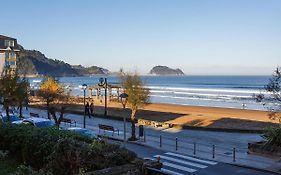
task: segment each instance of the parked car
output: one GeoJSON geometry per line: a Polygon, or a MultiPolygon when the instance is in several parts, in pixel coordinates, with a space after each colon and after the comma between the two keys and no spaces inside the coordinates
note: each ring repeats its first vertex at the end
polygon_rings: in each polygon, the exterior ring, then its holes
{"type": "Polygon", "coordinates": [[[74,132],[79,134],[84,135],[93,139],[101,139],[97,137],[99,136],[96,134],[91,130],[85,128],[75,127],[68,127],[70,128],[66,128],[66,130],[74,132]]]}
{"type": "MultiPolygon", "coordinates": [[[[18,116],[14,115],[10,115],[10,122],[18,121],[22,121],[21,120],[18,116]]],[[[8,120],[8,116],[0,116],[0,121],[4,123],[9,122],[8,120]]]]}
{"type": "MultiPolygon", "coordinates": [[[[9,114],[10,118],[10,122],[21,121],[22,120],[21,117],[20,119],[18,115],[14,114],[9,114]]],[[[9,122],[8,119],[7,115],[5,115],[7,114],[3,112],[2,114],[1,112],[0,118],[0,122],[7,123],[5,122],[9,122]]]]}
{"type": "Polygon", "coordinates": [[[55,123],[52,121],[48,119],[43,118],[31,117],[29,118],[24,119],[21,121],[16,121],[11,123],[16,124],[29,124],[36,127],[42,128],[46,128],[55,126],[55,123]]]}

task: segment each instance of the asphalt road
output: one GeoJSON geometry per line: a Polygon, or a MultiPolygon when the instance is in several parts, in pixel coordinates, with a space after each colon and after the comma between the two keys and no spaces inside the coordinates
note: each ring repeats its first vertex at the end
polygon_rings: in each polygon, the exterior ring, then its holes
{"type": "MultiPolygon", "coordinates": [[[[125,147],[130,150],[134,152],[141,158],[154,158],[160,156],[162,162],[164,166],[163,166],[162,170],[168,174],[175,175],[191,175],[189,174],[196,175],[275,175],[272,173],[246,168],[228,164],[218,162],[211,160],[202,159],[189,156],[182,154],[171,152],[167,152],[158,149],[145,146],[138,145],[130,143],[126,143],[125,147]]],[[[124,143],[114,141],[114,142],[120,144],[124,143]]]]}

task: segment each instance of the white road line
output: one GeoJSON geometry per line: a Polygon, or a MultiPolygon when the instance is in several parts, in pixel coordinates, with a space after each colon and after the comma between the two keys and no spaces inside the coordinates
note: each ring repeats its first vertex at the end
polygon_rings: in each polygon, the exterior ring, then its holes
{"type": "Polygon", "coordinates": [[[165,153],[165,154],[174,156],[189,160],[198,162],[212,165],[216,165],[218,163],[216,162],[204,160],[199,159],[191,157],[178,154],[170,152],[169,152],[165,153]]]}
{"type": "Polygon", "coordinates": [[[191,173],[198,171],[197,170],[190,168],[189,168],[182,166],[171,163],[165,162],[163,162],[163,165],[177,169],[191,173]]]}
{"type": "Polygon", "coordinates": [[[161,170],[162,172],[167,173],[173,175],[185,175],[174,171],[173,171],[163,168],[161,168],[161,170]]]}
{"type": "Polygon", "coordinates": [[[207,168],[208,166],[195,163],[185,161],[178,159],[177,159],[170,157],[164,156],[156,155],[153,157],[158,157],[160,156],[161,159],[163,159],[179,163],[192,166],[199,168],[207,168]]]}

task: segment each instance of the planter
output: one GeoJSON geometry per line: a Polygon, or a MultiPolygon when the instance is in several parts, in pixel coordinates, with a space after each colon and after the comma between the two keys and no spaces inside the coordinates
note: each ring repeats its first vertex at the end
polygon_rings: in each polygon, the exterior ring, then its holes
{"type": "Polygon", "coordinates": [[[275,157],[281,157],[281,147],[275,146],[265,147],[266,142],[255,142],[253,143],[248,143],[248,153],[252,153],[265,155],[275,157]]]}

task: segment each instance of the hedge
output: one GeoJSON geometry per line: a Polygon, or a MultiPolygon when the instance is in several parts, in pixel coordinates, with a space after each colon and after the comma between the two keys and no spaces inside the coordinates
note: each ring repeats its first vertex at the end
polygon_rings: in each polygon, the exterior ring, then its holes
{"type": "Polygon", "coordinates": [[[18,159],[20,162],[37,170],[44,169],[56,175],[57,174],[63,175],[64,174],[76,174],[82,171],[84,172],[97,170],[128,163],[133,160],[136,156],[135,154],[125,149],[121,148],[117,145],[109,144],[102,141],[93,140],[87,137],[67,131],[62,131],[55,128],[49,128],[43,129],[25,125],[4,125],[0,124],[0,150],[8,150],[10,155],[18,159]]]}

